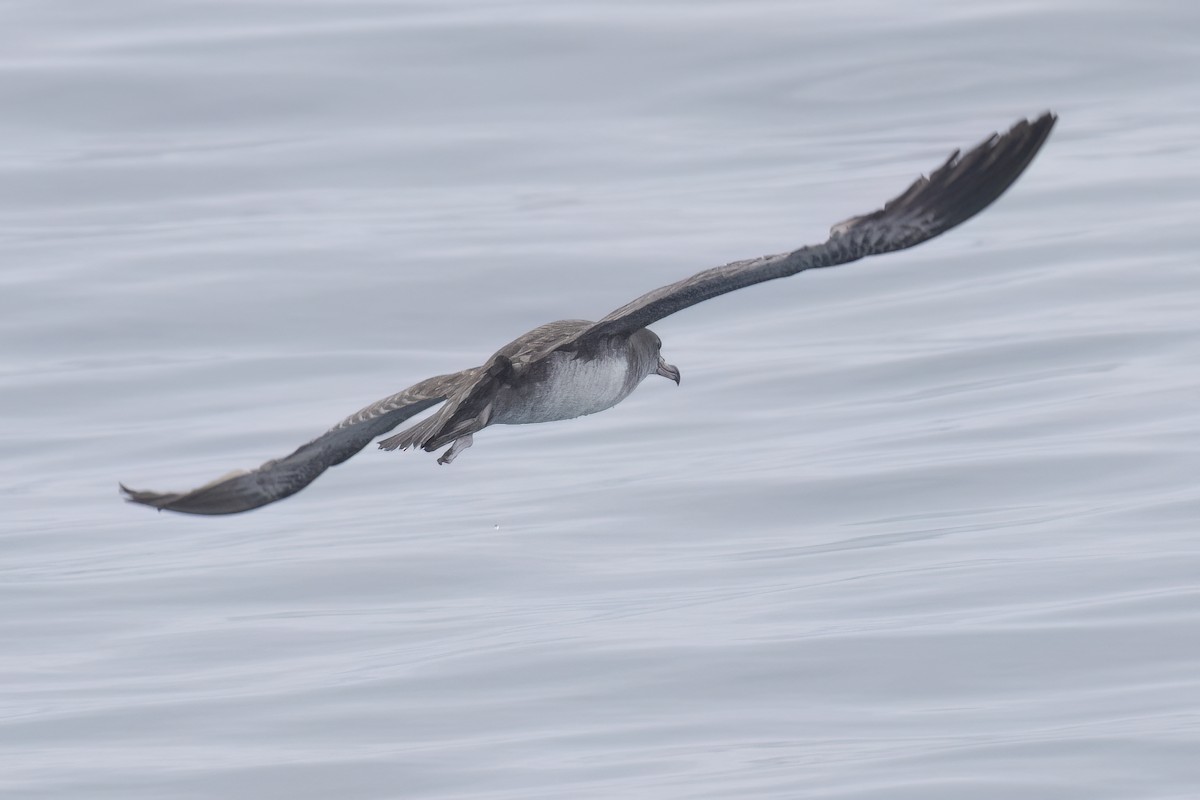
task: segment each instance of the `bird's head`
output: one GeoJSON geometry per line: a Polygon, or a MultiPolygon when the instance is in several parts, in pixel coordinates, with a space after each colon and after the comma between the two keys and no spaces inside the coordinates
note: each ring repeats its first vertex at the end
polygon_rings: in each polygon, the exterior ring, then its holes
{"type": "Polygon", "coordinates": [[[640,345],[640,349],[647,355],[646,364],[650,368],[648,374],[655,374],[671,379],[679,386],[682,375],[677,367],[666,362],[661,353],[662,342],[658,335],[648,329],[642,329],[635,334],[634,340],[640,345]]]}

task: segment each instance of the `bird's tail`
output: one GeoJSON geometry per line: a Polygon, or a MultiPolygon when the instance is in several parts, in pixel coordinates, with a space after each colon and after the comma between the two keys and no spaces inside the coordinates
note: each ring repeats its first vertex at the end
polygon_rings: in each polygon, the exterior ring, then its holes
{"type": "Polygon", "coordinates": [[[387,451],[402,450],[407,450],[411,448],[422,448],[433,436],[441,422],[437,413],[428,418],[392,436],[379,441],[378,444],[379,448],[387,451]]]}

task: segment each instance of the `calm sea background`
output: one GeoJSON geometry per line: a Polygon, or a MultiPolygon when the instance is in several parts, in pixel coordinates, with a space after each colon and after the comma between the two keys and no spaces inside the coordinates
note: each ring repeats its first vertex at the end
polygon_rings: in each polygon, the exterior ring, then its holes
{"type": "Polygon", "coordinates": [[[495,2],[8,0],[0,12],[0,797],[41,799],[230,798],[908,798],[912,800],[1200,797],[1200,5],[1180,2],[495,2]],[[549,319],[599,317],[644,291],[713,265],[822,240],[830,223],[873,209],[955,149],[1049,108],[1062,120],[1028,175],[979,220],[912,251],[745,290],[656,324],[683,386],[653,378],[619,408],[581,421],[488,430],[449,468],[427,454],[364,452],[291,499],[249,514],[215,519],[155,513],[120,502],[116,485],[179,490],[286,453],[355,409],[429,375],[478,364],[500,344],[549,319]]]}

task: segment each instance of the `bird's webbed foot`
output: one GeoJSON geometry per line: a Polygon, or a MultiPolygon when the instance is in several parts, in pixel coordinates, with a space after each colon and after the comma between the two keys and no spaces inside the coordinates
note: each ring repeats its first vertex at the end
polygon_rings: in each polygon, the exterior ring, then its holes
{"type": "Polygon", "coordinates": [[[442,456],[438,458],[437,463],[441,465],[449,464],[464,450],[472,446],[473,442],[473,434],[468,434],[455,440],[447,451],[442,456]]]}

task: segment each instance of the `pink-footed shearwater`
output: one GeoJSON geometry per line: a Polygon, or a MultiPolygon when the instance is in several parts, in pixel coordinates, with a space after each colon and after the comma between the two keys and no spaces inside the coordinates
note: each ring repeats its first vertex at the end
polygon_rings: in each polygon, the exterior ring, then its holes
{"type": "Polygon", "coordinates": [[[206,515],[232,514],[260,507],[298,492],[330,467],[344,462],[374,439],[430,407],[444,403],[431,417],[378,443],[385,450],[419,448],[430,452],[449,445],[437,462],[447,465],[472,444],[474,434],[493,424],[527,424],[574,418],[611,408],[623,400],[649,375],[660,375],[679,383],[680,371],[660,356],[661,339],[646,326],[695,304],[744,287],[808,270],[850,263],[864,257],[909,248],[939,235],[974,216],[998,198],[1023,172],[1044,143],[1057,119],[1047,112],[1034,121],[1020,120],[1005,134],[994,134],[963,156],[956,150],[941,167],[915,181],[907,190],[876,211],[834,225],[826,242],[716,267],[645,294],[595,322],[579,320],[556,321],[536,328],[498,350],[484,365],[428,379],[366,407],[284,458],[269,461],[253,471],[233,473],[186,493],[162,493],[121,488],[129,501],[175,512],[206,515]]]}

